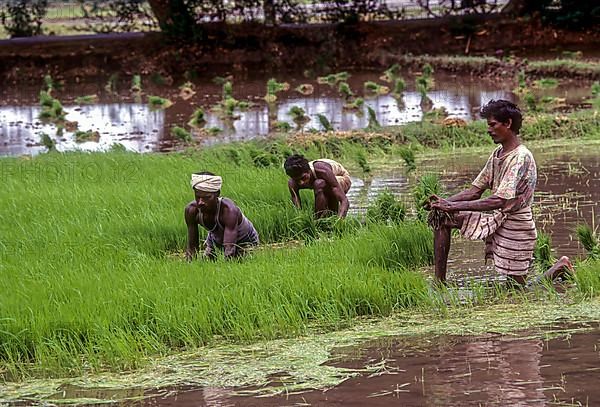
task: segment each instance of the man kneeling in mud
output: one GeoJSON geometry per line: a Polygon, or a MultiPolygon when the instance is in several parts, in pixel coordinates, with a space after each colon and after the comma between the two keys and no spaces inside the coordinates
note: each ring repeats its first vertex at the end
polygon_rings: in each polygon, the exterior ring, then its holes
{"type": "MultiPolygon", "coordinates": [[[[450,245],[451,228],[458,228],[463,236],[471,240],[484,240],[486,245],[485,259],[493,259],[496,271],[507,276],[509,282],[523,285],[533,260],[533,253],[537,235],[531,208],[537,180],[537,170],[533,155],[519,140],[518,135],[522,121],[521,112],[515,104],[504,100],[492,100],[481,109],[481,116],[487,120],[488,133],[496,144],[500,144],[490,156],[484,168],[473,182],[470,188],[445,199],[433,195],[428,205],[431,210],[429,219],[434,231],[435,276],[441,282],[446,281],[447,262],[450,245]],[[486,198],[480,198],[486,189],[491,189],[491,195],[486,198]]],[[[569,258],[564,256],[544,275],[551,279],[572,268],[569,258]]]]}
{"type": "Polygon", "coordinates": [[[216,259],[215,249],[224,247],[224,255],[226,259],[238,257],[244,254],[244,249],[250,246],[259,245],[259,236],[253,225],[243,214],[233,201],[220,195],[222,183],[222,178],[209,172],[193,173],[191,179],[191,185],[195,195],[195,200],[189,203],[185,209],[185,220],[188,230],[188,244],[186,252],[186,260],[191,261],[195,256],[199,248],[199,234],[198,225],[209,231],[205,243],[204,255],[210,259],[216,259]]]}
{"type": "Polygon", "coordinates": [[[296,207],[301,208],[301,202],[299,192],[300,189],[314,189],[314,195],[315,214],[317,218],[328,216],[335,213],[341,218],[345,217],[349,208],[349,202],[346,194],[352,185],[348,171],[340,164],[334,160],[324,159],[309,161],[301,155],[292,155],[285,160],[284,167],[285,171],[290,178],[288,184],[292,201],[296,207]]]}

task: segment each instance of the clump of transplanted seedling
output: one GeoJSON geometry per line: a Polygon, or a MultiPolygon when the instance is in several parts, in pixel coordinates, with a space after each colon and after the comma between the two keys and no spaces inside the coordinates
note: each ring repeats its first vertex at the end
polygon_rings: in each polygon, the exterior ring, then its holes
{"type": "Polygon", "coordinates": [[[51,96],[47,91],[43,90],[40,93],[40,101],[41,111],[39,114],[39,118],[42,122],[46,122],[55,124],[61,126],[63,125],[66,119],[66,114],[60,101],[51,96]]]}
{"type": "Polygon", "coordinates": [[[347,100],[352,100],[350,99],[355,96],[351,89],[348,83],[346,82],[340,82],[338,86],[338,90],[343,97],[347,100]]]}
{"type": "Polygon", "coordinates": [[[94,94],[90,95],[80,96],[76,98],[75,99],[75,103],[81,105],[93,104],[98,102],[98,96],[94,94]]]}
{"type": "Polygon", "coordinates": [[[267,103],[274,103],[277,99],[277,93],[289,90],[290,85],[286,82],[278,82],[276,79],[272,78],[267,81],[266,90],[266,94],[264,98],[267,103]]]}
{"type": "Polygon", "coordinates": [[[240,116],[235,112],[247,110],[250,106],[248,102],[243,101],[239,101],[233,97],[233,85],[230,79],[217,77],[214,81],[217,83],[222,83],[222,92],[223,98],[213,109],[219,116],[223,120],[231,124],[232,121],[237,120],[240,116]]]}
{"type": "Polygon", "coordinates": [[[100,135],[98,131],[95,131],[90,130],[86,131],[76,131],[74,134],[75,142],[79,143],[91,141],[94,142],[98,142],[100,138],[100,135]]]}
{"type": "Polygon", "coordinates": [[[350,75],[346,72],[338,72],[340,73],[336,73],[321,77],[317,77],[317,83],[322,84],[326,84],[332,87],[335,87],[338,83],[342,82],[346,82],[349,79],[350,75]]]}
{"type": "Polygon", "coordinates": [[[326,132],[334,131],[334,129],[330,122],[326,116],[322,114],[317,114],[317,117],[323,129],[323,131],[328,131],[326,132]]]}
{"type": "Polygon", "coordinates": [[[405,219],[407,210],[405,204],[401,201],[397,199],[391,191],[386,189],[378,195],[374,202],[368,207],[366,215],[367,221],[379,223],[394,224],[401,223],[405,219]]]}
{"type": "Polygon", "coordinates": [[[141,76],[137,74],[132,77],[132,81],[130,89],[132,93],[136,94],[140,94],[142,91],[142,85],[141,76]]]}
{"type": "Polygon", "coordinates": [[[445,107],[442,106],[423,113],[423,120],[425,121],[438,122],[440,123],[449,115],[445,107]]]}
{"type": "Polygon", "coordinates": [[[389,87],[378,84],[376,82],[370,81],[366,81],[363,86],[364,88],[365,93],[372,96],[377,95],[384,95],[389,93],[389,87]]]}
{"type": "Polygon", "coordinates": [[[54,82],[51,76],[49,75],[45,75],[43,79],[44,83],[44,87],[47,93],[50,94],[51,94],[55,86],[54,82]]]}
{"type": "Polygon", "coordinates": [[[153,96],[149,95],[148,98],[148,104],[151,110],[161,110],[169,108],[174,103],[168,99],[157,96],[153,96]]]}
{"type": "Polygon", "coordinates": [[[539,271],[543,272],[547,270],[554,264],[556,260],[552,254],[552,244],[550,235],[539,231],[534,249],[534,262],[536,267],[539,271]]]}
{"type": "Polygon", "coordinates": [[[187,100],[191,98],[195,95],[194,87],[193,83],[192,83],[188,81],[179,87],[180,90],[179,95],[183,100],[187,100]]]}
{"type": "Polygon", "coordinates": [[[171,130],[171,135],[177,140],[184,142],[191,142],[192,140],[192,136],[190,132],[183,128],[178,126],[174,126],[171,130]]]}
{"type": "Polygon", "coordinates": [[[291,130],[292,129],[291,124],[285,121],[274,121],[271,126],[272,127],[274,131],[281,132],[287,132],[291,130]]]}
{"type": "Polygon", "coordinates": [[[295,89],[297,92],[305,96],[312,95],[314,92],[314,86],[311,84],[302,84],[295,88],[295,89]]]}
{"type": "Polygon", "coordinates": [[[55,140],[51,138],[48,134],[44,133],[40,133],[40,144],[47,148],[48,152],[53,151],[56,149],[56,144],[55,140]]]}
{"type": "Polygon", "coordinates": [[[112,94],[116,94],[117,92],[117,87],[119,74],[117,73],[113,73],[115,74],[111,74],[104,88],[107,93],[112,94]]]}
{"type": "Polygon", "coordinates": [[[594,107],[596,109],[600,109],[600,82],[594,82],[591,86],[591,92],[592,98],[590,101],[594,107]]]}
{"type": "Polygon", "coordinates": [[[435,81],[433,77],[433,67],[429,64],[425,64],[422,69],[422,73],[415,78],[415,82],[416,88],[419,93],[421,97],[420,105],[423,111],[429,111],[433,106],[433,101],[429,98],[428,93],[432,90],[435,85],[435,81]]]}
{"type": "Polygon", "coordinates": [[[215,136],[223,132],[223,129],[222,129],[218,127],[215,126],[211,127],[206,130],[209,135],[214,136],[215,136]]]}
{"type": "Polygon", "coordinates": [[[585,224],[581,224],[576,227],[576,231],[579,241],[586,251],[587,253],[587,257],[594,260],[600,259],[600,245],[597,233],[595,232],[593,228],[585,224]]]}
{"type": "Polygon", "coordinates": [[[367,131],[378,131],[382,129],[382,127],[377,118],[376,112],[369,106],[367,106],[368,116],[368,124],[366,128],[367,131]]]}
{"type": "Polygon", "coordinates": [[[194,128],[199,129],[203,127],[206,123],[205,113],[203,109],[201,108],[197,108],[191,116],[188,125],[194,128]]]}
{"type": "Polygon", "coordinates": [[[417,214],[417,218],[423,222],[427,221],[428,216],[428,212],[425,208],[425,204],[429,202],[429,198],[433,195],[441,195],[443,191],[440,181],[437,175],[429,173],[422,176],[418,181],[413,190],[413,197],[417,214]]]}
{"type": "Polygon", "coordinates": [[[356,159],[359,166],[360,166],[364,173],[369,173],[371,172],[371,168],[368,162],[367,156],[364,150],[358,150],[357,156],[356,159]]]}
{"type": "Polygon", "coordinates": [[[414,150],[409,147],[404,147],[399,150],[399,154],[402,159],[403,159],[406,166],[409,173],[415,170],[416,168],[416,158],[414,150]]]}
{"type": "Polygon", "coordinates": [[[292,106],[288,112],[288,114],[292,119],[292,121],[297,125],[296,130],[302,130],[305,125],[311,120],[306,114],[305,110],[298,106],[292,106]]]}
{"type": "Polygon", "coordinates": [[[344,109],[349,110],[354,110],[362,114],[362,110],[364,106],[364,100],[363,98],[357,97],[358,98],[353,98],[352,100],[345,103],[343,107],[344,109]]]}
{"type": "Polygon", "coordinates": [[[557,79],[551,78],[544,78],[534,81],[533,86],[534,88],[543,89],[554,89],[559,86],[559,82],[557,79]]]}
{"type": "Polygon", "coordinates": [[[379,79],[388,83],[394,83],[396,79],[400,77],[400,67],[398,64],[394,64],[388,68],[379,79]]]}

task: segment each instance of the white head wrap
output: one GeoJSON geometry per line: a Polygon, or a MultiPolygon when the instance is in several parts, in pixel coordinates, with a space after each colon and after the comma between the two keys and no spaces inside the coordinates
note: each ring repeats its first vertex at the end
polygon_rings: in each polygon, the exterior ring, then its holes
{"type": "Polygon", "coordinates": [[[210,192],[216,192],[220,191],[222,184],[222,177],[214,175],[198,174],[192,174],[191,179],[191,184],[192,188],[199,191],[210,192]]]}

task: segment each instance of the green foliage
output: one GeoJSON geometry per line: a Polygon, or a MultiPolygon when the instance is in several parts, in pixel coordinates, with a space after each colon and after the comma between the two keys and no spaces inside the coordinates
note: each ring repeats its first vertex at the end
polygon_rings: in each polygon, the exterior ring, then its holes
{"type": "Polygon", "coordinates": [[[47,11],[48,0],[12,0],[3,2],[0,6],[0,22],[11,37],[29,37],[43,34],[42,29],[42,23],[47,11]]]}
{"type": "Polygon", "coordinates": [[[402,202],[395,197],[391,191],[385,190],[384,192],[380,193],[372,204],[368,208],[366,215],[368,221],[375,222],[397,224],[403,222],[406,216],[406,207],[403,202],[402,202]]]}
{"type": "Polygon", "coordinates": [[[338,86],[338,91],[345,97],[343,98],[349,99],[354,96],[354,94],[351,89],[348,83],[344,82],[340,82],[338,86]]]}
{"type": "Polygon", "coordinates": [[[323,131],[328,131],[326,132],[333,131],[334,131],[334,129],[327,117],[322,114],[317,114],[317,117],[323,129],[323,131]]]}
{"type": "Polygon", "coordinates": [[[290,124],[290,123],[283,121],[277,121],[273,123],[273,129],[276,131],[283,132],[287,132],[291,130],[292,128],[290,124]]]}
{"type": "Polygon", "coordinates": [[[413,197],[415,204],[415,208],[417,212],[417,217],[420,221],[425,222],[427,221],[428,212],[424,207],[425,204],[429,199],[431,195],[436,195],[441,196],[442,192],[443,192],[441,183],[438,176],[430,173],[431,174],[426,174],[421,177],[413,190],[413,197]]]}
{"type": "Polygon", "coordinates": [[[47,148],[48,152],[53,151],[56,149],[56,144],[54,140],[47,134],[45,133],[41,133],[40,136],[40,141],[43,146],[47,148]]]}
{"type": "Polygon", "coordinates": [[[222,95],[224,100],[229,99],[233,99],[233,86],[231,81],[227,80],[223,82],[222,89],[222,95]]]}
{"type": "Polygon", "coordinates": [[[394,85],[392,93],[396,96],[401,96],[404,91],[406,87],[406,85],[405,81],[401,78],[396,78],[394,82],[394,85]]]}
{"type": "Polygon", "coordinates": [[[417,76],[415,79],[415,85],[417,90],[421,95],[422,99],[426,97],[428,92],[432,90],[435,84],[434,78],[432,77],[433,71],[434,73],[432,66],[426,62],[423,66],[421,75],[417,76]]]}
{"type": "Polygon", "coordinates": [[[597,235],[589,225],[581,224],[576,227],[576,233],[579,241],[586,251],[588,257],[595,260],[600,259],[600,246],[597,235]]]}
{"type": "Polygon", "coordinates": [[[303,108],[302,108],[298,106],[292,106],[288,112],[288,114],[292,119],[296,125],[298,130],[302,129],[306,123],[308,123],[310,120],[303,108]]]}
{"type": "Polygon", "coordinates": [[[113,73],[115,74],[111,74],[104,88],[106,92],[112,94],[116,94],[117,92],[117,87],[119,75],[118,73],[113,73]]]}
{"type": "Polygon", "coordinates": [[[364,106],[364,99],[359,97],[358,97],[344,104],[344,109],[361,111],[364,106]]]}
{"type": "Polygon", "coordinates": [[[142,84],[141,77],[138,73],[132,77],[132,81],[130,89],[132,93],[141,93],[142,89],[142,84]]]}
{"type": "Polygon", "coordinates": [[[149,95],[148,98],[148,104],[151,110],[159,110],[169,108],[173,103],[168,99],[163,98],[158,96],[153,96],[149,95]]]}
{"type": "Polygon", "coordinates": [[[185,142],[191,142],[192,140],[192,136],[190,132],[183,128],[178,126],[174,126],[171,130],[171,135],[177,140],[185,142]]]}
{"type": "Polygon", "coordinates": [[[542,89],[553,89],[559,86],[559,82],[557,79],[551,78],[543,78],[538,80],[534,81],[534,87],[542,89]]]}
{"type": "Polygon", "coordinates": [[[394,64],[388,68],[380,78],[382,80],[389,83],[395,83],[395,81],[399,78],[400,72],[400,65],[396,64],[394,64]]]}
{"type": "Polygon", "coordinates": [[[42,110],[39,114],[39,119],[44,122],[48,122],[60,125],[66,120],[66,114],[61,103],[58,99],[53,98],[48,92],[42,90],[40,93],[40,105],[42,110]]]}
{"type": "Polygon", "coordinates": [[[377,118],[376,113],[370,106],[367,106],[368,116],[368,124],[366,128],[366,130],[371,131],[378,131],[382,129],[382,127],[379,122],[377,118]]]}
{"type": "Polygon", "coordinates": [[[542,232],[538,232],[538,235],[534,249],[534,258],[535,264],[537,269],[542,273],[549,269],[556,261],[556,258],[552,254],[552,244],[550,235],[542,232]]]}
{"type": "Polygon", "coordinates": [[[201,108],[197,108],[191,116],[188,124],[192,127],[197,128],[202,128],[206,122],[204,110],[201,108]]]}
{"type": "Polygon", "coordinates": [[[78,130],[74,133],[75,142],[79,143],[91,141],[94,142],[98,142],[100,138],[100,136],[99,132],[90,130],[86,131],[82,131],[78,130]]]}
{"type": "Polygon", "coordinates": [[[345,82],[349,79],[350,75],[346,72],[339,72],[322,77],[318,77],[317,79],[317,83],[322,84],[326,84],[332,87],[334,87],[340,82],[345,82]]]}
{"type": "Polygon", "coordinates": [[[356,159],[357,163],[363,171],[364,173],[368,173],[371,172],[371,168],[368,162],[368,159],[366,153],[362,150],[358,150],[356,159]]]}
{"type": "Polygon", "coordinates": [[[404,147],[400,149],[399,148],[398,152],[401,157],[404,161],[408,172],[413,172],[416,168],[416,161],[415,152],[409,147],[404,147]]]}
{"type": "Polygon", "coordinates": [[[596,81],[591,86],[591,93],[594,98],[596,98],[600,97],[600,82],[596,81]]]}
{"type": "Polygon", "coordinates": [[[76,98],[75,99],[75,103],[78,104],[82,105],[87,104],[93,104],[98,102],[98,96],[94,94],[95,95],[90,95],[80,96],[76,98]]]}
{"type": "Polygon", "coordinates": [[[277,82],[277,79],[272,78],[267,81],[267,89],[265,99],[268,102],[273,102],[277,100],[276,94],[280,92],[289,90],[289,83],[285,82],[277,82]]]}

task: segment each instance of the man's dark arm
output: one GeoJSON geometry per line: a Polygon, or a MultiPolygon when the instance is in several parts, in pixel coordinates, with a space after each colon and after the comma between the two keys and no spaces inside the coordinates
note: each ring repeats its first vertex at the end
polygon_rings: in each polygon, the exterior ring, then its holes
{"type": "Polygon", "coordinates": [[[301,209],[301,201],[299,193],[299,188],[298,188],[296,183],[293,179],[289,179],[288,182],[288,187],[291,195],[291,199],[294,205],[299,209],[301,209]]]}
{"type": "Polygon", "coordinates": [[[190,203],[185,209],[184,216],[187,227],[188,235],[188,241],[186,251],[186,260],[191,261],[195,256],[198,251],[199,247],[199,235],[197,219],[196,220],[197,209],[194,203],[190,203]]]}
{"type": "Polygon", "coordinates": [[[508,200],[493,195],[486,198],[469,201],[452,201],[441,199],[431,204],[431,208],[439,209],[446,212],[469,211],[489,211],[503,208],[508,200]]]}
{"type": "Polygon", "coordinates": [[[460,192],[445,199],[448,201],[454,202],[463,201],[472,201],[480,199],[484,191],[485,190],[473,185],[468,189],[460,192]]]}
{"type": "Polygon", "coordinates": [[[224,251],[224,255],[225,259],[229,259],[234,258],[236,254],[237,230],[238,221],[241,215],[241,211],[239,209],[232,201],[225,203],[222,208],[221,221],[224,227],[224,235],[223,239],[224,251]]]}

